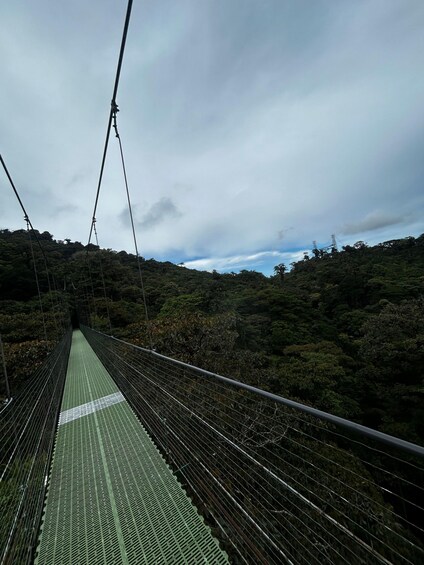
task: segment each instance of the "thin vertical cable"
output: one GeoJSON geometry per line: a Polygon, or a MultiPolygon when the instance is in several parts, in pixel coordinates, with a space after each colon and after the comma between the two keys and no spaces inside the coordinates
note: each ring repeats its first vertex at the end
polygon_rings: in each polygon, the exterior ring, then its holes
{"type": "MultiPolygon", "coordinates": [[[[24,206],[17,189],[9,172],[6,165],[4,159],[0,153],[0,162],[3,168],[8,179],[12,189],[16,197],[23,212],[25,220],[27,224],[27,230],[31,229],[42,255],[44,263],[46,273],[48,288],[48,295],[52,305],[53,318],[57,332],[59,332],[58,322],[57,324],[55,305],[54,302],[55,298],[52,293],[52,289],[50,279],[50,275],[48,265],[47,257],[44,250],[39,237],[34,229],[34,227],[24,206]]],[[[56,298],[56,306],[59,306],[56,298]]]]}
{"type": "MultiPolygon", "coordinates": [[[[55,323],[57,332],[58,332],[57,338],[58,340],[61,338],[60,327],[62,325],[63,317],[61,316],[58,322],[57,316],[60,316],[61,306],[59,302],[58,292],[57,288],[56,279],[53,272],[51,274],[52,288],[53,292],[51,301],[52,303],[55,323]]],[[[65,331],[65,327],[62,327],[62,330],[65,331]]],[[[63,309],[63,303],[62,306],[63,309]]]]}
{"type": "MultiPolygon", "coordinates": [[[[112,98],[112,105],[115,103],[119,84],[120,76],[125,48],[131,13],[133,0],[128,0],[127,9],[118,61],[117,70],[116,72],[112,98]]],[[[107,152],[112,122],[113,111],[111,106],[109,114],[106,137],[104,147],[98,184],[90,229],[88,244],[90,243],[96,220],[96,213],[103,175],[107,152]]]]}
{"type": "Polygon", "coordinates": [[[124,179],[125,184],[128,207],[132,230],[134,244],[136,256],[141,289],[148,335],[150,347],[150,349],[153,349],[153,342],[150,324],[145,290],[141,267],[136,234],[134,223],[133,215],[128,182],[124,157],[122,144],[117,125],[117,117],[118,107],[116,103],[112,102],[113,120],[113,126],[115,131],[115,135],[118,140],[124,179]]]}
{"type": "Polygon", "coordinates": [[[1,334],[0,335],[0,353],[2,360],[2,364],[5,381],[5,386],[7,398],[9,400],[11,399],[11,395],[9,383],[8,378],[7,369],[4,351],[2,339],[1,334]]]}
{"type": "Polygon", "coordinates": [[[39,281],[36,265],[34,252],[31,235],[30,227],[28,217],[26,217],[25,220],[27,223],[27,228],[30,244],[32,258],[33,264],[36,283],[39,301],[40,309],[42,317],[42,320],[45,340],[47,341],[47,334],[46,329],[45,316],[41,296],[39,281]]]}
{"type": "Polygon", "coordinates": [[[85,310],[89,325],[91,327],[93,327],[91,310],[89,297],[87,287],[87,283],[86,278],[83,282],[82,293],[82,303],[85,307],[85,310]]]}
{"type": "Polygon", "coordinates": [[[64,295],[56,280],[54,275],[52,273],[53,285],[55,292],[57,308],[62,314],[60,319],[60,323],[63,333],[66,331],[70,324],[69,315],[68,317],[69,311],[68,306],[69,305],[65,304],[64,295]]]}
{"type": "Polygon", "coordinates": [[[107,313],[109,329],[110,333],[112,330],[110,315],[105,283],[104,274],[101,256],[101,251],[99,246],[98,237],[96,226],[96,221],[94,218],[93,224],[93,228],[95,236],[96,244],[99,249],[99,255],[98,253],[99,259],[100,271],[105,303],[107,313]]]}
{"type": "MultiPolygon", "coordinates": [[[[50,275],[46,265],[46,273],[48,285],[48,295],[50,300],[53,317],[53,321],[56,329],[56,339],[58,340],[60,339],[59,324],[58,326],[57,315],[59,306],[57,300],[57,298],[55,294],[52,290],[50,279],[50,275]]],[[[53,281],[53,274],[52,279],[53,281]]]]}
{"type": "MultiPolygon", "coordinates": [[[[86,258],[87,266],[88,270],[90,283],[92,299],[92,301],[95,317],[96,315],[96,320],[97,320],[98,313],[97,315],[97,309],[95,299],[95,295],[93,281],[91,267],[89,255],[89,253],[87,249],[86,258]]],[[[92,327],[93,325],[93,321],[91,325],[92,327]]]]}

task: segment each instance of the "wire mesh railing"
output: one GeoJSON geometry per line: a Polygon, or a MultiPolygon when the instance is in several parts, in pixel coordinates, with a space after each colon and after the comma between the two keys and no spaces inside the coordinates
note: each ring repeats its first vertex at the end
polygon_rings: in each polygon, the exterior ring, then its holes
{"type": "Polygon", "coordinates": [[[41,517],[56,427],[64,385],[71,341],[71,330],[68,330],[41,367],[34,374],[20,393],[8,401],[0,410],[0,511],[1,515],[0,528],[0,564],[22,564],[31,563],[41,517]]]}
{"type": "Polygon", "coordinates": [[[215,533],[223,542],[234,563],[424,563],[423,533],[424,527],[423,448],[316,411],[227,379],[88,329],[83,328],[86,337],[134,409],[215,533]]]}

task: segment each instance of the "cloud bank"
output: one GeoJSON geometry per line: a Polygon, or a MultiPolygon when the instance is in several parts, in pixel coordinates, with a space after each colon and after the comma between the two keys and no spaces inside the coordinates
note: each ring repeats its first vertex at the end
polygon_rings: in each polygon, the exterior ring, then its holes
{"type": "MultiPolygon", "coordinates": [[[[313,240],[325,243],[334,232],[348,243],[364,238],[371,242],[424,232],[423,214],[424,64],[424,3],[420,1],[296,2],[237,0],[228,3],[221,0],[150,3],[145,0],[134,5],[118,97],[120,126],[142,255],[210,268],[245,268],[263,269],[266,262],[310,248],[313,240]]],[[[117,58],[124,12],[122,4],[77,1],[54,7],[46,0],[33,4],[18,0],[3,7],[0,25],[0,50],[3,54],[0,126],[3,154],[35,226],[49,230],[60,240],[66,237],[87,242],[117,58]]],[[[101,246],[132,250],[129,224],[125,221],[126,198],[115,138],[111,140],[97,216],[101,246]]],[[[19,210],[3,179],[0,195],[0,227],[23,228],[19,210]]]]}

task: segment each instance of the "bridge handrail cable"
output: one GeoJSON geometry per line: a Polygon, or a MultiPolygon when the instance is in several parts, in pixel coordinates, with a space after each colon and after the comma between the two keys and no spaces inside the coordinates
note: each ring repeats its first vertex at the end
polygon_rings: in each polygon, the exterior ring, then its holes
{"type": "Polygon", "coordinates": [[[196,500],[198,505],[222,532],[226,550],[231,552],[230,544],[242,559],[255,557],[260,562],[318,563],[349,562],[357,558],[370,559],[382,563],[412,563],[424,556],[424,549],[419,541],[424,533],[424,491],[422,487],[422,455],[419,447],[405,450],[402,441],[360,425],[352,427],[350,422],[252,386],[88,328],[82,328],[87,338],[174,470],[196,500]],[[363,429],[372,433],[362,434],[363,429]]]}
{"type": "MultiPolygon", "coordinates": [[[[117,341],[177,365],[194,371],[200,375],[205,377],[209,377],[228,384],[240,389],[246,390],[267,399],[316,417],[321,420],[335,424],[345,429],[381,442],[388,445],[424,458],[424,447],[390,435],[343,418],[297,402],[280,396],[270,392],[236,380],[198,367],[182,361],[164,355],[152,350],[137,346],[113,336],[107,336],[117,341]]],[[[103,333],[96,330],[91,330],[101,334],[103,333]]]]}

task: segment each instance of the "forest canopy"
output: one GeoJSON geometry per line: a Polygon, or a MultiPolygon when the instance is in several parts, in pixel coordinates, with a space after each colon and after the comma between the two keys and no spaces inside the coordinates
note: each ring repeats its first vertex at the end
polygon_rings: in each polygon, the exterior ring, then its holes
{"type": "MultiPolygon", "coordinates": [[[[49,232],[32,233],[33,260],[28,233],[24,230],[10,231],[0,230],[0,328],[12,391],[19,391],[56,342],[72,318],[74,325],[82,323],[138,345],[152,346],[159,352],[256,385],[281,395],[417,443],[424,443],[423,377],[424,372],[424,235],[389,241],[371,247],[362,242],[341,248],[317,249],[291,265],[275,265],[275,276],[267,277],[255,271],[225,274],[202,272],[165,262],[141,259],[149,323],[146,319],[135,256],[124,251],[117,252],[66,240],[57,242],[49,232]],[[40,290],[39,297],[34,272],[35,262],[40,290]],[[43,251],[35,242],[37,236],[43,251]]],[[[3,374],[0,394],[5,394],[3,374]]]]}

